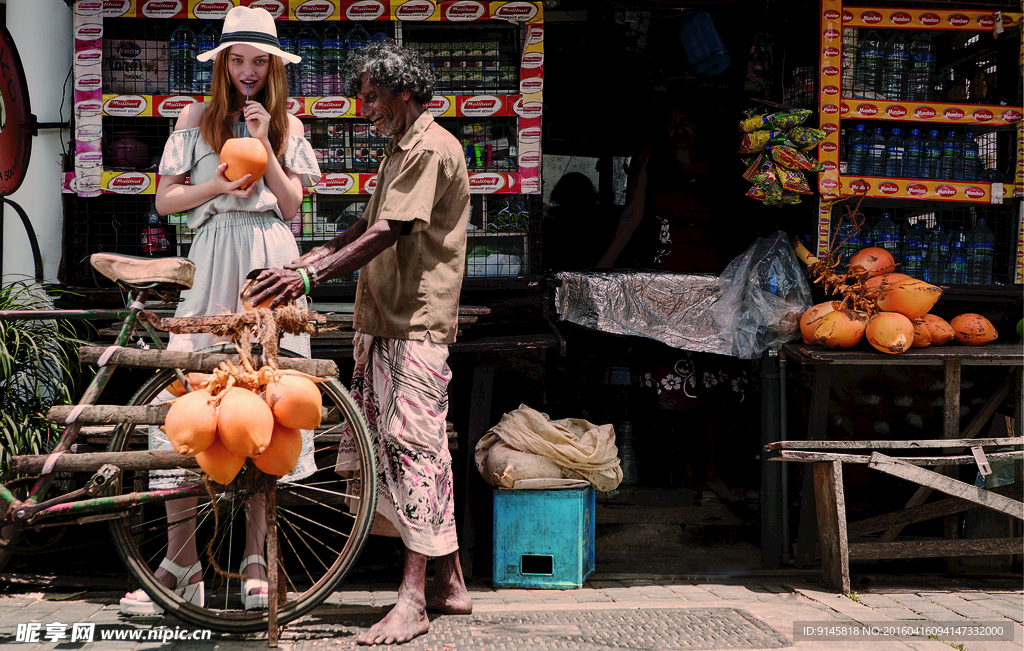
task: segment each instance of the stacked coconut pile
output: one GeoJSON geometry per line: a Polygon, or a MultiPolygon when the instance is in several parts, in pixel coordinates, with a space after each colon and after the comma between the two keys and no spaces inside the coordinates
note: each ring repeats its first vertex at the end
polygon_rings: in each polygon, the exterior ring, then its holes
{"type": "Polygon", "coordinates": [[[846,274],[836,274],[837,264],[819,260],[798,243],[794,247],[797,256],[808,265],[811,275],[834,295],[842,295],[841,300],[833,300],[812,306],[800,318],[800,329],[803,342],[838,349],[854,348],[865,338],[873,348],[884,353],[899,354],[913,348],[944,345],[953,341],[966,345],[983,345],[997,339],[998,334],[994,326],[982,315],[971,313],[960,314],[948,322],[930,312],[942,294],[942,288],[895,271],[896,263],[890,252],[883,248],[871,247],[860,250],[852,257],[846,274]]]}

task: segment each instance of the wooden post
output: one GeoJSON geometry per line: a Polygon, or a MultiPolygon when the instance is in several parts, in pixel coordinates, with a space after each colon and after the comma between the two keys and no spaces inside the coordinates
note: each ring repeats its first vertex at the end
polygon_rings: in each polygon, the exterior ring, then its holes
{"type": "MultiPolygon", "coordinates": [[[[760,512],[762,568],[777,569],[781,567],[783,557],[791,552],[784,547],[784,541],[789,537],[782,527],[786,520],[783,516],[783,510],[788,508],[782,492],[782,473],[789,471],[785,465],[768,461],[766,455],[761,455],[761,489],[760,512]]],[[[781,352],[777,358],[766,351],[761,360],[762,404],[761,442],[763,446],[785,438],[785,433],[781,432],[780,411],[782,400],[780,396],[780,366],[778,358],[785,354],[781,352]]]]}
{"type": "MultiPolygon", "coordinates": [[[[475,495],[474,487],[483,484],[475,467],[475,447],[490,426],[491,410],[494,375],[494,363],[485,354],[475,353],[466,437],[465,464],[462,491],[462,532],[460,540],[460,560],[463,572],[467,579],[472,579],[474,575],[474,549],[477,543],[476,530],[479,519],[479,510],[474,508],[474,496],[478,501],[485,495],[475,495]]],[[[492,491],[488,490],[483,492],[489,500],[492,491]]]]}
{"type": "Polygon", "coordinates": [[[264,475],[266,491],[267,526],[266,537],[268,580],[268,646],[273,648],[278,646],[278,639],[279,633],[277,621],[278,609],[278,547],[276,517],[276,476],[264,475]]]}
{"type": "Polygon", "coordinates": [[[842,463],[838,461],[813,463],[814,486],[819,536],[822,554],[823,578],[827,586],[844,594],[849,593],[851,589],[849,567],[849,556],[842,471],[842,463]]]}
{"type": "MultiPolygon", "coordinates": [[[[810,564],[814,556],[814,547],[817,524],[815,520],[814,482],[810,473],[805,471],[802,491],[798,525],[796,559],[798,566],[804,567],[810,564]]],[[[828,365],[816,364],[814,368],[814,383],[811,396],[807,440],[822,440],[826,439],[830,385],[831,379],[828,365]]]]}
{"type": "MultiPolygon", "coordinates": [[[[961,361],[957,359],[945,360],[945,373],[944,422],[942,438],[947,439],[957,438],[959,434],[959,427],[961,400],[961,361]]],[[[958,515],[946,515],[943,522],[944,537],[948,539],[957,539],[961,533],[958,515]]],[[[956,557],[948,557],[944,559],[947,574],[954,575],[960,574],[961,568],[959,561],[956,557]]],[[[935,470],[949,477],[958,478],[960,468],[952,466],[940,466],[935,470]]],[[[945,448],[944,454],[951,454],[955,452],[945,448]]]]}

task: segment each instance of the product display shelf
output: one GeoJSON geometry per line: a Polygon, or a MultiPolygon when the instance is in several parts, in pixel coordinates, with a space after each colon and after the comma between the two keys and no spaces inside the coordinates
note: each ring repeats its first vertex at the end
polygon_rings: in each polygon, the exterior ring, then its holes
{"type": "MultiPolygon", "coordinates": [[[[134,254],[132,233],[144,227],[139,220],[151,204],[160,179],[156,171],[160,148],[184,106],[210,99],[201,93],[169,93],[168,34],[185,20],[197,35],[201,27],[214,26],[236,5],[265,8],[276,18],[280,38],[293,38],[309,25],[320,34],[334,24],[343,31],[360,29],[418,47],[435,68],[439,91],[424,107],[466,145],[473,207],[469,251],[476,265],[467,276],[531,276],[540,273],[539,223],[529,229],[529,220],[510,226],[496,215],[510,206],[539,212],[540,176],[544,65],[543,2],[436,2],[432,0],[192,0],[184,3],[159,0],[75,0],[73,7],[75,56],[73,170],[63,173],[62,191],[72,196],[68,215],[79,235],[67,238],[74,256],[83,257],[98,245],[134,254]],[[454,71],[482,69],[464,66],[500,65],[501,76],[473,83],[454,71]],[[77,221],[96,212],[108,213],[113,227],[77,221]],[[80,208],[74,203],[96,201],[103,196],[114,200],[80,208]]],[[[321,180],[303,191],[307,198],[291,226],[302,251],[324,241],[346,226],[375,189],[378,155],[385,142],[359,116],[359,100],[341,95],[289,96],[288,111],[302,120],[321,165],[321,180]]],[[[187,255],[193,234],[180,215],[168,215],[166,221],[172,236],[172,253],[187,255]]],[[[88,283],[88,269],[68,274],[71,279],[88,283]]]]}
{"type": "Polygon", "coordinates": [[[971,182],[885,177],[839,175],[838,180],[838,191],[840,195],[864,195],[875,198],[895,198],[978,203],[1002,203],[1004,196],[1004,184],[1000,183],[971,182]]]}
{"type": "MultiPolygon", "coordinates": [[[[114,169],[103,166],[102,118],[107,117],[154,117],[175,118],[186,104],[205,101],[205,96],[186,94],[115,94],[104,90],[104,20],[113,19],[221,20],[232,7],[242,5],[267,9],[279,22],[303,24],[393,24],[389,29],[396,41],[403,42],[403,29],[449,23],[453,30],[492,22],[497,26],[518,25],[521,30],[517,88],[480,88],[469,92],[439,93],[425,106],[437,118],[465,118],[477,120],[506,117],[515,121],[510,136],[516,146],[515,165],[512,169],[471,171],[471,191],[475,194],[534,194],[540,192],[540,136],[543,89],[543,14],[541,2],[435,2],[431,0],[384,1],[370,0],[201,0],[192,2],[76,0],[74,7],[75,33],[75,125],[74,171],[64,174],[63,191],[83,197],[94,197],[101,193],[154,194],[157,176],[145,170],[114,169]]],[[[358,100],[342,96],[289,97],[289,112],[304,120],[360,119],[358,100]]],[[[339,194],[370,194],[375,184],[374,174],[327,171],[312,192],[339,194]]]]}
{"type": "MultiPolygon", "coordinates": [[[[987,33],[997,37],[1012,27],[1024,60],[1024,36],[1021,29],[1022,13],[985,10],[847,6],[842,0],[821,0],[818,103],[819,125],[828,134],[818,148],[824,172],[819,173],[818,187],[820,192],[816,246],[819,257],[827,252],[832,232],[832,209],[835,202],[860,194],[873,199],[894,199],[983,204],[998,204],[1024,196],[1024,109],[1020,106],[956,103],[937,101],[892,101],[874,98],[855,98],[843,85],[849,82],[847,67],[857,58],[855,52],[843,52],[848,46],[843,29],[856,28],[957,31],[987,33]],[[1016,136],[1014,177],[1007,183],[871,176],[846,174],[840,165],[841,120],[871,120],[903,125],[913,123],[922,129],[966,127],[981,131],[1002,130],[1016,136]]],[[[1024,221],[1019,200],[1015,212],[1016,251],[1010,281],[1018,284],[1024,283],[1024,221]]]]}

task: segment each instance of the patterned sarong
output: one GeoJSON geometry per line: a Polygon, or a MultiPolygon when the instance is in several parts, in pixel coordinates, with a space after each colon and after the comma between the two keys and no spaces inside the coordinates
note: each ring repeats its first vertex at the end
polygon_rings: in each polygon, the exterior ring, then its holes
{"type": "MultiPolygon", "coordinates": [[[[452,374],[447,364],[448,346],[425,341],[373,338],[358,334],[355,343],[356,366],[350,391],[366,420],[373,445],[378,457],[378,489],[377,512],[397,528],[407,549],[432,557],[444,556],[458,549],[454,515],[451,456],[448,450],[445,420],[448,407],[447,387],[452,374]]],[[[355,469],[355,449],[343,430],[340,444],[337,471],[345,475],[355,469]]]]}

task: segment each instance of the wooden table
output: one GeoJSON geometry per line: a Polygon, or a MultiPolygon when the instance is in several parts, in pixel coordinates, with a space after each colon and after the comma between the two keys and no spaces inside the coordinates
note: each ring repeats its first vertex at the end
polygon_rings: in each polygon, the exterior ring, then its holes
{"type": "Polygon", "coordinates": [[[1021,518],[1019,460],[1016,487],[996,492],[979,489],[946,476],[945,470],[959,463],[976,463],[973,457],[961,454],[966,448],[1011,445],[1020,450],[1022,422],[1021,399],[1024,394],[1021,369],[1024,364],[1024,346],[1017,344],[991,344],[983,347],[949,346],[914,349],[899,355],[887,355],[871,350],[832,350],[801,344],[788,344],[780,351],[780,361],[792,360],[813,367],[814,372],[806,441],[769,441],[765,448],[768,459],[809,462],[815,465],[814,472],[805,474],[797,541],[797,557],[811,558],[816,538],[821,541],[826,583],[844,593],[850,590],[848,564],[850,559],[972,555],[1021,552],[1021,538],[1011,538],[994,545],[948,540],[927,547],[893,542],[905,524],[961,511],[979,504],[1021,518]],[[853,365],[888,366],[942,366],[945,377],[942,431],[928,441],[829,441],[827,426],[831,371],[836,367],[853,365]],[[847,530],[842,480],[842,463],[869,463],[869,467],[916,483],[920,487],[901,513],[870,519],[847,530]],[[961,369],[965,366],[1001,366],[1011,369],[1006,380],[986,402],[963,431],[959,430],[961,369]],[[1010,392],[1016,395],[1013,439],[974,441],[1010,392]],[[931,464],[921,463],[911,457],[898,457],[900,448],[935,448],[936,455],[931,464]],[[935,509],[935,503],[923,505],[933,489],[955,496],[960,502],[935,509]],[[858,535],[884,530],[878,542],[849,545],[848,534],[858,535]],[[923,469],[923,465],[938,465],[935,472],[923,469]],[[848,454],[857,449],[862,454],[848,454]]]}

